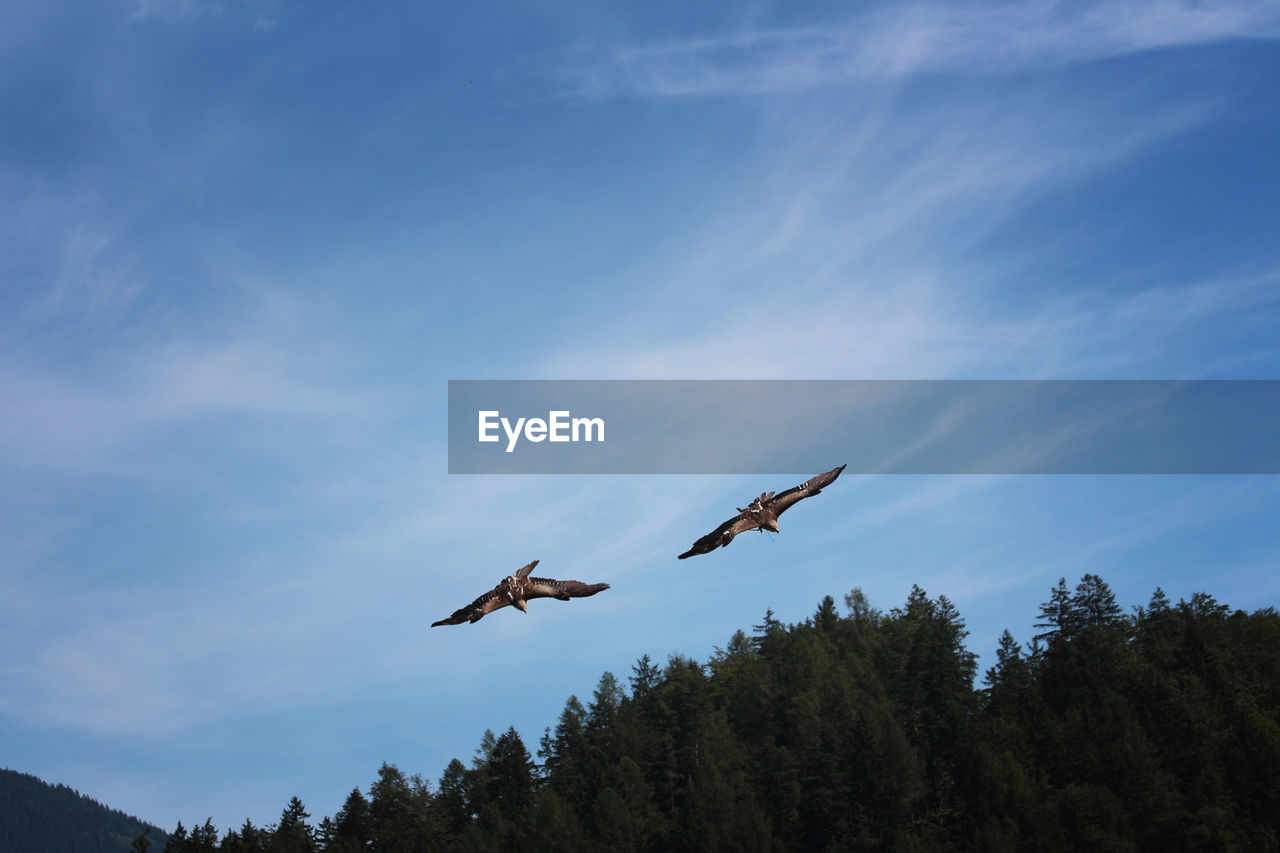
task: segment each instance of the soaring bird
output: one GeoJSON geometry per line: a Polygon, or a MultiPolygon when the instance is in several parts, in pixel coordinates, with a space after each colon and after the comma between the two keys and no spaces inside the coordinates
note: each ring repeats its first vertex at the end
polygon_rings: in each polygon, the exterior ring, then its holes
{"type": "Polygon", "coordinates": [[[763,493],[752,501],[746,509],[738,507],[739,514],[723,523],[713,531],[697,540],[688,551],[679,555],[679,559],[710,552],[720,547],[726,547],[738,533],[754,529],[780,532],[777,521],[781,514],[798,501],[819,494],[823,488],[833,483],[846,466],[842,465],[832,470],[815,476],[801,484],[776,495],[772,492],[763,493]]]}
{"type": "Polygon", "coordinates": [[[586,584],[576,580],[558,580],[528,576],[539,561],[535,560],[504,578],[491,590],[478,597],[470,604],[457,610],[448,618],[432,623],[431,627],[460,624],[464,622],[475,622],[494,610],[513,604],[523,612],[527,612],[527,599],[550,597],[565,601],[575,597],[587,597],[609,588],[608,583],[586,584]]]}

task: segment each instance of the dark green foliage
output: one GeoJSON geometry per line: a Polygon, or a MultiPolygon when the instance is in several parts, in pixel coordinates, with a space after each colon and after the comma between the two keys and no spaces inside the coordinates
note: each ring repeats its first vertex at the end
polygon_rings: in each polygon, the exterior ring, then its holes
{"type": "Polygon", "coordinates": [[[326,835],[324,849],[330,853],[353,853],[364,850],[372,843],[373,825],[370,805],[358,789],[353,789],[333,819],[326,835]]]}
{"type": "Polygon", "coordinates": [[[272,853],[315,853],[318,849],[314,831],[307,821],[310,816],[306,811],[302,803],[297,797],[293,797],[283,811],[281,817],[272,834],[269,846],[272,853]]]}
{"type": "Polygon", "coordinates": [[[143,834],[133,839],[130,845],[130,850],[136,853],[148,853],[153,842],[150,840],[150,827],[143,834]]]}
{"type": "MultiPolygon", "coordinates": [[[[1274,611],[1234,612],[1205,594],[1172,605],[1159,589],[1146,607],[1126,616],[1102,578],[1086,574],[1073,590],[1061,579],[1040,611],[1039,632],[1026,649],[1005,631],[980,689],[975,689],[976,659],[964,646],[965,624],[951,602],[914,587],[903,606],[882,614],[856,589],[845,596],[846,616],[830,596],[801,624],[783,625],[770,610],[750,634],[738,630],[705,664],[677,655],[660,668],[645,655],[632,669],[629,695],[611,673],[603,674],[587,705],[570,696],[557,722],[541,739],[536,766],[517,732],[485,733],[472,765],[450,761],[434,794],[422,780],[384,764],[367,798],[355,789],[335,816],[312,831],[299,801],[291,801],[275,828],[227,833],[222,851],[357,851],[899,850],[1059,851],[1276,850],[1280,843],[1280,619],[1274,611]]],[[[216,834],[209,823],[189,832],[180,825],[169,842],[173,850],[206,850],[216,834]]]]}
{"type": "MultiPolygon", "coordinates": [[[[432,848],[437,841],[437,818],[428,784],[419,776],[407,777],[395,766],[384,763],[379,770],[378,778],[370,788],[367,830],[367,838],[372,849],[389,853],[411,853],[432,848]]],[[[353,802],[349,795],[347,803],[353,802]]]]}
{"type": "Polygon", "coordinates": [[[254,826],[247,818],[239,831],[231,830],[223,838],[220,849],[221,853],[264,853],[268,848],[272,833],[254,826]]]}
{"type": "Polygon", "coordinates": [[[136,851],[159,853],[167,842],[166,834],[133,817],[105,806],[64,785],[51,785],[34,776],[0,768],[0,851],[50,851],[54,853],[98,853],[102,851],[121,853],[136,851]]]}
{"type": "Polygon", "coordinates": [[[486,799],[488,808],[512,820],[519,820],[531,805],[534,797],[535,787],[531,757],[515,729],[511,727],[495,741],[494,747],[487,761],[487,784],[486,799]]]}

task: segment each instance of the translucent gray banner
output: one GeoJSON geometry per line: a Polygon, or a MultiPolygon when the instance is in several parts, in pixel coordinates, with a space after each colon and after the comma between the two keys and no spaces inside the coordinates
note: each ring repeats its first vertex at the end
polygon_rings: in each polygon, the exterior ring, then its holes
{"type": "Polygon", "coordinates": [[[707,380],[450,380],[449,385],[449,473],[454,474],[805,474],[847,463],[851,472],[886,474],[1280,474],[1280,381],[850,380],[711,381],[707,380]]]}

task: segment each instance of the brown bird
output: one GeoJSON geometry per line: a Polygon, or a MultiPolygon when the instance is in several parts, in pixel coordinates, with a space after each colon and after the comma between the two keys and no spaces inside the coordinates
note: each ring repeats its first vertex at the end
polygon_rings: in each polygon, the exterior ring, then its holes
{"type": "Polygon", "coordinates": [[[763,493],[752,501],[747,508],[738,508],[739,514],[725,522],[713,531],[697,540],[687,552],[678,555],[678,559],[711,552],[720,547],[726,547],[738,533],[754,529],[780,532],[777,521],[781,514],[798,501],[819,494],[823,488],[833,483],[846,466],[842,465],[832,470],[815,476],[798,486],[787,490],[775,496],[774,492],[763,493]]]}
{"type": "Polygon", "coordinates": [[[471,604],[457,610],[448,618],[432,623],[431,627],[460,624],[464,622],[475,622],[494,610],[513,604],[523,612],[527,612],[527,599],[550,597],[565,601],[575,597],[587,597],[609,588],[608,583],[586,584],[576,580],[558,580],[528,576],[531,571],[540,561],[534,560],[511,575],[502,579],[494,588],[475,599],[471,604]]]}

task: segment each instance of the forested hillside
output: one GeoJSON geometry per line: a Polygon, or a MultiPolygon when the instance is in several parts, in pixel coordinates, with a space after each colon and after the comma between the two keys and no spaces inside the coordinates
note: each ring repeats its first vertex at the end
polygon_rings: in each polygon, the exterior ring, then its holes
{"type": "Polygon", "coordinates": [[[769,614],[749,633],[738,631],[705,663],[677,656],[660,666],[644,656],[624,684],[606,672],[587,703],[571,697],[532,755],[515,730],[485,735],[470,766],[454,758],[435,785],[385,763],[367,792],[355,788],[337,814],[314,824],[296,797],[273,827],[245,825],[222,836],[209,822],[190,830],[178,825],[167,851],[301,851],[546,850],[897,850],[1068,851],[1277,850],[1280,837],[1280,618],[1273,609],[1234,612],[1203,593],[1172,605],[1158,589],[1147,605],[1125,613],[1101,578],[1087,574],[1073,590],[1061,580],[1041,609],[1038,634],[1024,648],[1006,631],[992,666],[975,686],[975,656],[964,647],[965,623],[951,602],[914,588],[904,605],[882,614],[857,589],[846,596],[844,616],[828,596],[804,623],[784,626],[769,614]]]}
{"type": "Polygon", "coordinates": [[[51,785],[34,776],[4,769],[0,773],[0,851],[16,853],[20,851],[39,851],[43,853],[130,853],[134,840],[149,832],[146,838],[158,851],[167,843],[164,833],[147,825],[135,818],[105,806],[64,785],[51,785]]]}

